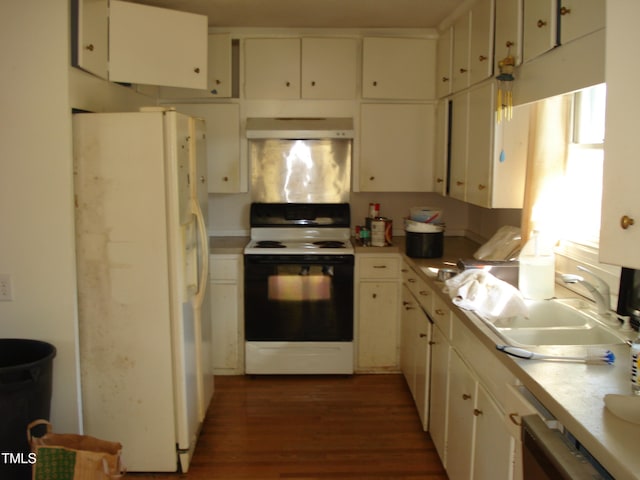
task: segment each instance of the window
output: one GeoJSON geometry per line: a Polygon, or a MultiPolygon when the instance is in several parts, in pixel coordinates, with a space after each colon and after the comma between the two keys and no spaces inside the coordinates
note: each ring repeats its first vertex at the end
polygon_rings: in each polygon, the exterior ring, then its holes
{"type": "Polygon", "coordinates": [[[604,154],[603,148],[605,125],[605,109],[606,87],[602,84],[581,91],[574,94],[572,114],[572,139],[568,146],[563,186],[566,190],[563,215],[561,238],[582,245],[597,248],[598,244],[600,225],[602,188],[602,177],[604,154]]]}

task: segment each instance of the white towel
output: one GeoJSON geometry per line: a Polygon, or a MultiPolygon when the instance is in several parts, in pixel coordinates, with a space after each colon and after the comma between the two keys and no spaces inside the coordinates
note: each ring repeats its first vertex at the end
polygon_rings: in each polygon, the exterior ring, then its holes
{"type": "Polygon", "coordinates": [[[520,316],[527,316],[527,307],[519,290],[510,284],[499,279],[484,269],[468,269],[449,279],[445,283],[444,292],[449,294],[454,304],[463,309],[474,311],[490,320],[520,316]]]}

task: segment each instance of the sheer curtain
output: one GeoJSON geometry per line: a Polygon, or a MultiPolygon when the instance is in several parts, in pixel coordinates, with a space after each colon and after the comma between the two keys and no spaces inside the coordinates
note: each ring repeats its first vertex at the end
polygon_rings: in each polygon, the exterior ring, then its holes
{"type": "Polygon", "coordinates": [[[562,179],[564,175],[568,146],[571,137],[570,116],[572,105],[572,96],[568,94],[549,98],[536,103],[531,110],[527,167],[522,218],[522,245],[525,243],[534,229],[552,237],[559,231],[563,216],[561,212],[564,204],[562,179]]]}

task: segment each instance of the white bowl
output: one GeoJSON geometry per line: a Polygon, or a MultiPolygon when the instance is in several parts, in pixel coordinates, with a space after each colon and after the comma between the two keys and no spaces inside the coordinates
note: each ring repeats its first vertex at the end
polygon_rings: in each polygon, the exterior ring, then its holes
{"type": "Polygon", "coordinates": [[[411,220],[418,222],[429,223],[438,222],[438,223],[442,222],[442,211],[435,207],[412,207],[410,210],[410,216],[411,220]]]}

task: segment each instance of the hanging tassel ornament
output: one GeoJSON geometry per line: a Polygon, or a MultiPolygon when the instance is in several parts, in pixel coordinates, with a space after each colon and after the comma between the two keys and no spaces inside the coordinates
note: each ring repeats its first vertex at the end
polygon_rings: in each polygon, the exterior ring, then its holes
{"type": "Polygon", "coordinates": [[[498,82],[496,109],[497,122],[500,123],[503,119],[507,120],[511,120],[513,113],[513,102],[512,87],[514,79],[513,73],[515,65],[515,60],[513,56],[509,55],[498,62],[498,65],[500,72],[496,78],[498,82]]]}

